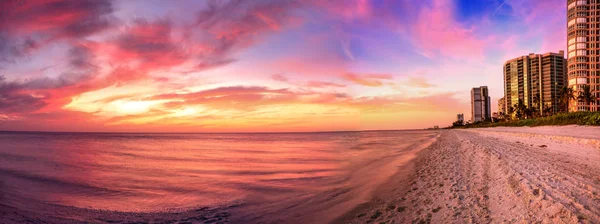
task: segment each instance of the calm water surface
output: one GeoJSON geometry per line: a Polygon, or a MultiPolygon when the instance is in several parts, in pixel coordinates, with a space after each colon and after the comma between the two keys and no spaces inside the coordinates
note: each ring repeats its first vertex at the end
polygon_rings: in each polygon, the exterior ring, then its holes
{"type": "Polygon", "coordinates": [[[61,133],[22,133],[0,132],[0,196],[4,198],[0,203],[26,211],[33,208],[32,204],[48,204],[114,211],[131,212],[156,212],[188,210],[203,207],[215,208],[236,205],[241,207],[237,216],[239,220],[265,221],[265,217],[275,217],[279,220],[330,220],[369,198],[371,191],[397,171],[398,159],[418,145],[433,138],[437,133],[422,131],[382,131],[374,132],[306,133],[290,134],[105,134],[61,133]]]}

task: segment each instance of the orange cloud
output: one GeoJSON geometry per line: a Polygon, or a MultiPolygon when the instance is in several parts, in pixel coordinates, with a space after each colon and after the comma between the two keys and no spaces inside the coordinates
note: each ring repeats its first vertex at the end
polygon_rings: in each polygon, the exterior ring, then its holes
{"type": "Polygon", "coordinates": [[[339,84],[331,82],[319,81],[308,81],[306,84],[307,87],[321,88],[330,87],[346,87],[346,85],[339,84]]]}
{"type": "Polygon", "coordinates": [[[426,79],[423,77],[409,77],[407,81],[405,82],[407,85],[422,88],[427,88],[434,87],[437,85],[432,84],[426,79]]]}
{"type": "Polygon", "coordinates": [[[273,80],[290,84],[302,87],[317,88],[338,87],[346,87],[346,85],[334,83],[333,82],[321,81],[317,81],[297,82],[293,82],[286,76],[282,74],[277,74],[270,76],[273,80]]]}
{"type": "Polygon", "coordinates": [[[376,87],[384,85],[382,80],[390,80],[394,77],[393,76],[389,74],[365,74],[361,75],[352,73],[346,73],[342,75],[342,78],[348,81],[358,84],[366,86],[376,87]]]}

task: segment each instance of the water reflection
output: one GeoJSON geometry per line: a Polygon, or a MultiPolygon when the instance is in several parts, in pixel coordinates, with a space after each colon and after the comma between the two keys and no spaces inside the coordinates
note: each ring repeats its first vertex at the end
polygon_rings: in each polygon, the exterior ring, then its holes
{"type": "MultiPolygon", "coordinates": [[[[416,143],[432,138],[436,134],[429,132],[348,132],[342,133],[262,134],[62,134],[32,133],[28,134],[0,133],[0,181],[9,184],[5,187],[0,186],[0,193],[5,192],[15,195],[15,200],[1,202],[26,209],[28,202],[38,201],[76,207],[120,211],[137,211],[146,212],[182,210],[203,207],[216,207],[234,204],[245,204],[249,210],[272,214],[296,212],[298,216],[333,208],[340,211],[368,197],[369,189],[383,181],[385,176],[395,172],[394,159],[416,143]]],[[[247,220],[261,216],[255,213],[247,213],[255,215],[247,220]]]]}

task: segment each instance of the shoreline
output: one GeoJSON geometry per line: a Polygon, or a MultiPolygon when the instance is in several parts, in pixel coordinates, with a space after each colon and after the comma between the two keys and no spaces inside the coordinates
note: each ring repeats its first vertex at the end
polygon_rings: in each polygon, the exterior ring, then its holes
{"type": "Polygon", "coordinates": [[[514,128],[493,128],[443,131],[437,142],[421,152],[420,157],[414,160],[414,171],[405,181],[397,180],[396,190],[378,198],[347,215],[335,223],[494,223],[498,222],[513,223],[600,223],[600,145],[596,144],[600,138],[588,138],[600,132],[600,127],[591,127],[582,129],[578,126],[558,127],[514,128]]]}
{"type": "MultiPolygon", "coordinates": [[[[561,126],[553,127],[509,127],[457,130],[439,130],[430,143],[421,143],[396,158],[390,158],[388,169],[394,166],[395,172],[380,184],[369,188],[370,198],[338,216],[330,216],[331,220],[315,218],[326,216],[315,215],[309,219],[319,223],[492,223],[500,222],[513,223],[600,223],[600,144],[599,127],[561,126]]],[[[208,223],[213,222],[236,223],[242,221],[236,217],[244,208],[243,204],[219,208],[203,208],[180,212],[135,213],[105,211],[54,205],[50,211],[72,215],[67,219],[58,218],[41,210],[35,214],[27,214],[15,208],[0,204],[0,222],[7,223],[38,222],[70,223],[101,222],[191,222],[208,223]]],[[[289,223],[300,223],[292,216],[289,223]]]]}
{"type": "Polygon", "coordinates": [[[399,148],[392,156],[379,159],[366,164],[357,172],[352,175],[350,182],[362,182],[363,184],[356,188],[345,188],[337,189],[335,194],[328,194],[331,201],[324,201],[318,205],[314,204],[308,208],[303,204],[293,205],[297,211],[290,211],[287,218],[275,220],[268,218],[261,217],[249,219],[239,219],[239,215],[247,214],[243,207],[235,208],[231,219],[232,223],[277,223],[281,222],[292,223],[336,223],[348,217],[352,217],[353,212],[357,209],[371,202],[379,196],[385,196],[390,190],[397,190],[394,184],[396,180],[403,180],[406,178],[396,178],[400,175],[409,175],[413,172],[404,171],[402,167],[410,167],[414,160],[418,158],[418,154],[436,142],[440,135],[440,131],[423,130],[419,130],[420,133],[426,133],[430,136],[424,141],[417,142],[407,147],[403,146],[399,148]],[[377,176],[376,181],[373,179],[364,179],[365,176],[377,176]],[[296,213],[300,211],[304,212],[302,214],[296,213]]]}
{"type": "Polygon", "coordinates": [[[407,208],[401,204],[406,200],[407,192],[411,191],[411,183],[418,179],[416,172],[417,167],[425,160],[431,149],[439,140],[444,131],[442,129],[435,138],[424,147],[415,150],[415,157],[410,159],[406,163],[399,167],[395,174],[389,178],[387,182],[378,187],[375,191],[371,200],[359,205],[330,222],[338,224],[347,223],[368,223],[373,222],[384,216],[384,212],[393,215],[403,215],[407,208]]]}

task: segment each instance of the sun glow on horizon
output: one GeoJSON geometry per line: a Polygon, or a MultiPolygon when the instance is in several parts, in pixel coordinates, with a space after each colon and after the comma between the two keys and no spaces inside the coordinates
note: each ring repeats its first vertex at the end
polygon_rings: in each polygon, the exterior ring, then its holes
{"type": "Polygon", "coordinates": [[[132,115],[145,113],[149,111],[151,107],[151,106],[159,104],[157,102],[147,101],[131,101],[117,100],[108,105],[109,107],[113,105],[116,107],[116,111],[121,115],[132,115]]]}

